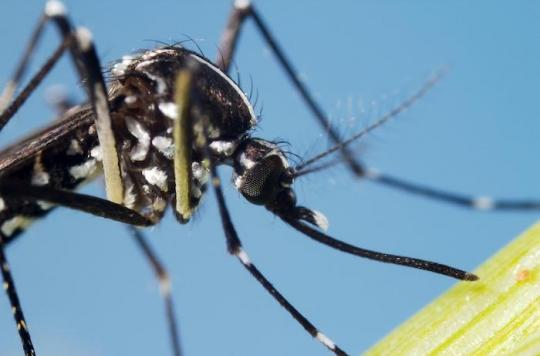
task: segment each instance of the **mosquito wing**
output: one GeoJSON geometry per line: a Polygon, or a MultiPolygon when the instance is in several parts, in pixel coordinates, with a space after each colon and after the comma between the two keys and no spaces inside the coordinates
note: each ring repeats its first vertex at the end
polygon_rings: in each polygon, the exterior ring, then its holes
{"type": "Polygon", "coordinates": [[[64,145],[65,142],[82,130],[87,132],[93,124],[94,120],[94,116],[90,107],[85,105],[70,110],[59,120],[41,129],[29,136],[0,151],[0,177],[3,177],[13,172],[32,161],[39,152],[54,150],[56,146],[64,145]]]}

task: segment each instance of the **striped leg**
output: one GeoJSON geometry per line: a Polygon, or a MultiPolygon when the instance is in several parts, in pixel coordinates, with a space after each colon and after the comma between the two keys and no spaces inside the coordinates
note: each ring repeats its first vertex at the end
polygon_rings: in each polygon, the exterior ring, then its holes
{"type": "MultiPolygon", "coordinates": [[[[35,75],[31,79],[21,92],[10,104],[0,108],[0,130],[2,130],[9,120],[13,117],[43,80],[61,57],[64,52],[73,42],[73,37],[68,35],[62,42],[35,75]]],[[[10,94],[10,92],[6,92],[12,85],[14,88],[16,82],[12,80],[7,85],[4,95],[10,94]]],[[[11,98],[3,97],[0,100],[7,100],[11,98]]]]}
{"type": "MultiPolygon", "coordinates": [[[[46,23],[51,20],[57,27],[64,42],[68,42],[71,55],[80,78],[86,85],[87,93],[93,108],[98,136],[103,152],[103,166],[106,185],[107,196],[109,200],[118,203],[122,202],[124,188],[121,177],[118,154],[116,150],[116,140],[112,130],[109,104],[107,98],[107,90],[101,70],[101,66],[94,47],[90,31],[85,28],[74,29],[68,17],[64,6],[59,0],[49,0],[46,4],[43,15],[40,19],[13,77],[9,82],[0,100],[0,109],[4,108],[10,100],[19,82],[26,70],[30,58],[37,44],[46,23]],[[70,36],[74,38],[73,43],[67,41],[70,36]]],[[[11,114],[4,117],[0,121],[0,127],[7,122],[16,111],[18,107],[10,110],[11,114]]]]}
{"type": "MultiPolygon", "coordinates": [[[[166,314],[174,356],[181,356],[181,350],[178,335],[178,330],[171,293],[170,282],[167,272],[139,230],[134,225],[146,226],[153,223],[132,210],[104,199],[77,193],[58,190],[48,187],[25,186],[15,183],[1,182],[0,187],[0,193],[4,196],[13,196],[28,200],[35,200],[44,201],[75,209],[98,216],[129,224],[130,233],[150,264],[158,279],[162,295],[165,301],[166,314]]],[[[34,355],[31,342],[17,294],[10,274],[8,265],[3,252],[4,243],[11,242],[9,238],[0,237],[0,262],[4,279],[4,285],[9,298],[26,355],[34,355]]]]}
{"type": "MultiPolygon", "coordinates": [[[[307,88],[300,80],[291,62],[275,39],[267,25],[263,21],[258,12],[250,0],[236,0],[226,28],[222,36],[220,46],[220,55],[215,63],[224,71],[228,72],[236,46],[242,25],[247,18],[252,18],[260,34],[268,45],[289,79],[321,126],[328,134],[334,143],[340,143],[340,137],[336,130],[331,126],[322,109],[313,97],[307,88]]],[[[344,146],[340,150],[344,158],[355,175],[359,176],[363,175],[363,167],[355,158],[348,148],[344,146]]]]}
{"type": "Polygon", "coordinates": [[[10,303],[15,321],[22,344],[24,352],[26,356],[33,356],[36,354],[34,348],[28,328],[19,299],[13,279],[11,274],[10,267],[4,252],[4,237],[0,232],[0,265],[3,281],[3,286],[10,303]]]}
{"type": "MultiPolygon", "coordinates": [[[[173,345],[173,354],[177,356],[181,355],[177,332],[176,322],[174,316],[174,310],[170,293],[170,284],[165,270],[140,233],[130,225],[148,226],[154,223],[136,212],[123,206],[104,199],[82,194],[59,190],[44,186],[29,186],[14,182],[0,182],[0,194],[5,197],[11,196],[26,200],[37,201],[44,201],[71,208],[102,217],[129,224],[133,230],[133,236],[145,255],[149,260],[159,279],[161,288],[166,304],[167,317],[173,345]]],[[[12,240],[0,235],[0,265],[4,282],[4,287],[11,305],[23,347],[26,355],[35,355],[30,336],[20,303],[4,252],[4,246],[12,240]]]]}
{"type": "MultiPolygon", "coordinates": [[[[123,191],[118,156],[116,149],[115,139],[111,129],[110,111],[107,99],[107,90],[102,76],[99,62],[88,30],[81,28],[75,31],[66,15],[65,9],[61,1],[51,0],[46,3],[44,12],[39,21],[26,48],[22,58],[12,78],[8,83],[0,98],[0,130],[11,119],[18,109],[57,62],[64,50],[69,48],[81,80],[86,83],[88,95],[92,104],[96,119],[96,126],[101,146],[104,147],[104,171],[106,178],[107,195],[112,202],[122,203],[123,191]],[[60,31],[62,38],[61,44],[20,95],[8,106],[17,88],[19,82],[23,77],[31,57],[42,33],[45,25],[50,20],[54,22],[60,31]]],[[[7,294],[10,301],[25,354],[30,355],[35,354],[23,315],[22,309],[16,292],[3,249],[4,242],[3,239],[0,243],[0,257],[2,265],[2,273],[7,294]]],[[[116,210],[111,209],[112,215],[116,215],[116,210]]]]}
{"type": "MultiPolygon", "coordinates": [[[[232,222],[223,194],[219,177],[211,154],[207,145],[206,118],[192,117],[191,106],[195,98],[191,97],[191,78],[196,69],[196,65],[191,68],[179,73],[176,82],[176,100],[179,116],[175,123],[177,132],[189,130],[191,133],[175,134],[175,146],[186,146],[185,136],[191,136],[194,141],[188,140],[188,147],[192,147],[191,142],[204,152],[209,164],[212,181],[219,209],[221,219],[226,239],[227,248],[230,254],[238,258],[240,262],[248,271],[266,290],[308,333],[337,355],[347,355],[344,351],[320,331],[279,292],[251,261],[243,247],[232,222]]],[[[175,156],[175,165],[177,164],[176,160],[181,158],[175,156]]]]}
{"type": "Polygon", "coordinates": [[[250,15],[252,7],[249,0],[245,1],[236,0],[234,3],[233,8],[229,16],[228,22],[225,29],[223,31],[220,41],[218,57],[215,62],[217,67],[226,73],[229,72],[230,65],[234,56],[234,53],[237,46],[238,40],[242,26],[247,17],[250,15]]]}
{"type": "Polygon", "coordinates": [[[102,198],[70,191],[56,189],[48,186],[38,186],[23,184],[13,181],[0,181],[0,195],[6,197],[14,197],[20,199],[31,201],[43,201],[60,206],[66,207],[108,219],[136,226],[149,226],[156,223],[141,215],[136,211],[102,198]]]}
{"type": "MultiPolygon", "coordinates": [[[[291,62],[276,40],[250,0],[236,0],[225,29],[222,34],[219,55],[215,62],[223,71],[228,72],[235,51],[242,26],[247,18],[252,18],[259,32],[268,45],[291,82],[321,127],[325,130],[340,152],[353,174],[358,178],[365,178],[376,183],[392,188],[445,203],[482,211],[497,210],[540,210],[540,200],[496,199],[484,196],[474,197],[430,187],[378,172],[365,166],[352,154],[347,145],[341,143],[342,139],[330,123],[319,104],[315,101],[309,90],[299,79],[291,62]]],[[[424,96],[436,82],[430,79],[417,93],[390,111],[393,117],[409,108],[414,103],[424,96]]]]}
{"type": "Polygon", "coordinates": [[[47,21],[47,15],[43,14],[40,18],[37,25],[32,34],[29,42],[26,47],[22,57],[11,79],[9,80],[0,97],[0,112],[4,111],[14,94],[19,83],[24,75],[30,59],[34,52],[34,50],[43,32],[43,29],[47,21]]]}
{"type": "Polygon", "coordinates": [[[220,179],[217,173],[215,166],[211,163],[211,170],[212,182],[217,200],[223,227],[225,234],[228,252],[239,259],[240,262],[248,271],[267,291],[309,334],[321,343],[336,355],[347,355],[344,351],[330,339],[326,335],[321,332],[276,289],[272,284],[251,261],[243,247],[232,222],[224,197],[221,187],[220,179]]]}
{"type": "Polygon", "coordinates": [[[470,196],[458,193],[443,190],[412,182],[386,174],[380,172],[372,168],[368,168],[364,177],[374,182],[409,193],[425,197],[431,199],[479,211],[535,211],[540,210],[540,200],[497,199],[489,196],[470,196]]]}
{"type": "Polygon", "coordinates": [[[173,355],[178,356],[182,355],[179,335],[178,324],[176,320],[173,300],[171,292],[171,284],[169,276],[165,268],[149,244],[144,237],[141,231],[130,224],[128,228],[136,243],[151,266],[159,284],[161,294],[165,303],[165,309],[166,315],[173,351],[173,355]]]}
{"type": "MultiPolygon", "coordinates": [[[[0,99],[0,130],[13,116],[58,60],[65,49],[69,48],[81,81],[86,83],[87,91],[95,115],[96,127],[103,154],[103,164],[107,193],[109,201],[79,194],[40,187],[17,187],[17,183],[1,182],[4,195],[15,194],[19,199],[42,200],[69,207],[111,219],[137,225],[148,225],[154,223],[134,212],[120,205],[123,197],[123,185],[121,179],[120,169],[114,134],[111,128],[110,108],[107,98],[107,92],[100,65],[89,31],[82,28],[75,30],[66,15],[65,9],[61,1],[51,0],[46,3],[45,10],[18,66],[13,77],[9,82],[0,99]],[[50,19],[57,26],[63,39],[62,44],[23,91],[6,110],[19,82],[22,78],[45,25],[50,19]]],[[[169,291],[166,273],[140,234],[134,234],[135,239],[151,263],[159,277],[164,295],[172,340],[174,355],[180,355],[180,347],[177,336],[177,330],[172,302],[169,291]]],[[[15,290],[10,288],[8,294],[14,310],[21,310],[15,290]]],[[[25,350],[28,343],[21,333],[21,337],[25,350]]],[[[19,327],[26,324],[17,321],[19,327]]]]}
{"type": "MultiPolygon", "coordinates": [[[[33,201],[45,201],[58,205],[71,208],[94,215],[128,224],[132,236],[153,269],[158,279],[161,292],[165,301],[166,313],[174,355],[181,356],[180,343],[178,337],[178,330],[171,293],[170,282],[167,272],[139,230],[133,225],[146,226],[154,223],[136,212],[121,205],[99,198],[83,194],[60,190],[45,186],[31,186],[20,184],[16,182],[0,182],[0,194],[5,197],[10,196],[33,201]]],[[[14,311],[21,311],[15,316],[25,351],[30,338],[26,329],[21,331],[20,325],[26,326],[14,287],[6,290],[14,311]]],[[[10,271],[5,261],[3,272],[7,287],[13,285],[11,275],[4,275],[10,271]]],[[[10,238],[0,239],[0,246],[2,249],[5,243],[10,243],[10,238]]],[[[5,256],[0,255],[0,263],[5,260],[5,256]]]]}

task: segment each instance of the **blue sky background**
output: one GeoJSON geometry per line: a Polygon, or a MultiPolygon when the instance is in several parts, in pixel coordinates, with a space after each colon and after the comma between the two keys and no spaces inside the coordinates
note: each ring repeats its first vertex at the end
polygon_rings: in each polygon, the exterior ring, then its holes
{"type": "MultiPolygon", "coordinates": [[[[507,2],[352,1],[258,1],[257,6],[310,88],[344,135],[350,134],[413,93],[434,70],[448,64],[452,70],[434,90],[411,109],[364,141],[359,151],[366,163],[400,177],[462,192],[509,197],[540,198],[538,83],[540,79],[539,3],[522,1],[519,7],[507,2]]],[[[151,271],[120,224],[63,209],[31,227],[8,252],[37,351],[42,355],[168,355],[170,351],[162,304],[151,271]]],[[[250,205],[227,183],[226,193],[235,223],[250,256],[284,294],[322,330],[350,353],[358,355],[455,282],[429,273],[362,260],[329,249],[300,236],[264,210],[250,205]]],[[[180,227],[169,213],[162,223],[147,233],[170,272],[186,355],[326,355],[324,348],[312,340],[226,252],[213,195],[207,196],[196,222],[180,227]]],[[[300,203],[324,212],[330,220],[330,234],[363,247],[435,260],[471,270],[538,219],[538,213],[486,213],[472,212],[351,179],[345,169],[336,169],[304,179],[296,184],[300,203]]],[[[230,1],[66,1],[75,23],[91,28],[104,64],[136,49],[154,47],[152,40],[171,41],[184,40],[186,34],[196,39],[210,59],[215,57],[217,42],[230,8],[230,1]]],[[[298,154],[316,153],[328,144],[250,23],[242,37],[236,62],[247,91],[251,79],[265,108],[257,136],[287,139],[298,154]]],[[[0,12],[1,45],[0,82],[5,83],[22,51],[44,2],[3,0],[0,12]]],[[[53,118],[40,89],[2,134],[2,143],[10,142],[53,118]]],[[[22,355],[6,297],[0,296],[0,354],[22,355]]],[[[44,86],[63,83],[81,98],[70,61],[64,60],[44,86]]],[[[57,42],[57,33],[49,28],[32,68],[36,69],[57,42]]],[[[100,183],[86,187],[87,192],[104,195],[100,183]]],[[[230,169],[221,169],[225,183],[229,181],[230,169]]]]}

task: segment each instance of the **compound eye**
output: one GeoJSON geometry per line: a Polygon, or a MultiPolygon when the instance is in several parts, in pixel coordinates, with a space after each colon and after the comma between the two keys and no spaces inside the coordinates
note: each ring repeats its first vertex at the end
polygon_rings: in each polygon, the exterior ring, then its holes
{"type": "Polygon", "coordinates": [[[273,201],[277,193],[283,189],[280,184],[280,180],[283,174],[283,164],[281,160],[278,156],[273,155],[266,158],[258,163],[243,174],[242,184],[239,188],[240,191],[246,199],[252,203],[259,205],[263,205],[273,201]]]}

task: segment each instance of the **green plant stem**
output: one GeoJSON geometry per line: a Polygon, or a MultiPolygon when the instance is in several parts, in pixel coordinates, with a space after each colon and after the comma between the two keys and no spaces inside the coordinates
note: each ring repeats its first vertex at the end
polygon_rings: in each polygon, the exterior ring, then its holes
{"type": "Polygon", "coordinates": [[[367,355],[540,355],[540,223],[538,223],[501,250],[474,272],[481,278],[476,282],[460,282],[392,332],[368,351],[367,355]]]}

